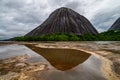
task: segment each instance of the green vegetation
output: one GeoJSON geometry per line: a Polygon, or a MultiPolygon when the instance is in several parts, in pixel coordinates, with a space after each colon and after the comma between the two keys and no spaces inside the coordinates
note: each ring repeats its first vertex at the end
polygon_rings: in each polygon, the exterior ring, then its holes
{"type": "Polygon", "coordinates": [[[24,36],[18,37],[16,37],[12,40],[17,41],[120,41],[120,31],[106,31],[108,32],[103,32],[99,34],[95,35],[91,34],[79,35],[72,34],[58,33],[51,34],[39,36],[33,37],[24,36]]]}

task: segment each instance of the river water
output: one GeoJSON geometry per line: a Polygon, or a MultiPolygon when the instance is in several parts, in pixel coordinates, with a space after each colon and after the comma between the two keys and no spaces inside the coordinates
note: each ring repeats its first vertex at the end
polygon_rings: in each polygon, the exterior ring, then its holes
{"type": "Polygon", "coordinates": [[[0,59],[3,59],[13,57],[15,56],[27,54],[31,56],[31,58],[27,60],[31,62],[39,62],[37,61],[43,62],[49,65],[49,70],[46,72],[42,74],[42,76],[38,74],[38,77],[42,78],[44,80],[106,80],[103,72],[101,71],[102,61],[93,55],[91,55],[87,53],[81,51],[69,49],[54,49],[42,48],[38,48],[33,45],[28,45],[12,44],[8,44],[6,45],[1,45],[0,48],[0,59]]]}

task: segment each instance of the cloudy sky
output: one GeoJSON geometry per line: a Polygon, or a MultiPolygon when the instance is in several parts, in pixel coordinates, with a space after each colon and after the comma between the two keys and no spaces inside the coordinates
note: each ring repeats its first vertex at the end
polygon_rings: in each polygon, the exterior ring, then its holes
{"type": "Polygon", "coordinates": [[[114,23],[116,19],[120,17],[120,0],[0,0],[0,39],[5,39],[17,36],[21,36],[27,33],[38,26],[39,25],[49,16],[51,12],[52,12],[56,9],[62,7],[66,7],[70,8],[74,10],[82,15],[83,15],[88,19],[89,19],[96,29],[100,32],[105,31],[114,23]]]}

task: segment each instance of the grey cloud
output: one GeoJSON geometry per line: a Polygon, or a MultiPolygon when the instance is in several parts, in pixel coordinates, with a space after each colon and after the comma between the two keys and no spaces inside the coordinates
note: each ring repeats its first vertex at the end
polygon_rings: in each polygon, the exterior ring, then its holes
{"type": "Polygon", "coordinates": [[[77,2],[68,2],[65,6],[74,10],[75,10],[80,6],[82,5],[77,2]]]}
{"type": "Polygon", "coordinates": [[[56,6],[62,6],[66,3],[70,1],[68,0],[51,0],[53,1],[49,0],[47,1],[51,4],[49,5],[56,6]]]}
{"type": "Polygon", "coordinates": [[[26,13],[27,14],[20,13],[22,14],[14,18],[14,21],[18,23],[20,22],[21,23],[27,24],[27,23],[31,24],[40,23],[41,21],[40,17],[30,14],[26,13]]]}
{"type": "Polygon", "coordinates": [[[12,8],[18,8],[16,9],[23,7],[24,5],[24,1],[22,0],[12,0],[14,1],[8,0],[5,4],[5,6],[12,8]]]}
{"type": "Polygon", "coordinates": [[[72,9],[80,13],[80,14],[84,14],[84,9],[83,8],[84,4],[83,4],[79,1],[74,1],[76,2],[72,1],[71,2],[67,2],[64,6],[72,9]]]}
{"type": "Polygon", "coordinates": [[[42,22],[44,16],[43,15],[44,11],[43,13],[41,12],[45,9],[41,10],[41,8],[37,8],[37,10],[34,5],[25,5],[25,2],[24,5],[22,0],[20,1],[14,0],[10,1],[12,0],[5,1],[5,0],[0,3],[1,4],[0,7],[1,11],[0,12],[0,36],[1,38],[5,37],[3,38],[8,38],[18,36],[24,35],[25,34],[37,26],[42,22]]]}
{"type": "Polygon", "coordinates": [[[104,11],[95,15],[94,17],[95,18],[91,20],[91,23],[92,21],[95,26],[99,31],[99,32],[106,31],[110,28],[115,21],[120,17],[120,13],[119,15],[120,11],[119,9],[120,7],[119,5],[117,8],[111,11],[104,11]]]}
{"type": "Polygon", "coordinates": [[[120,5],[119,3],[120,1],[116,0],[117,1],[113,0],[109,1],[110,0],[88,0],[90,1],[82,0],[1,0],[0,3],[0,39],[3,38],[9,38],[17,36],[21,36],[24,35],[39,25],[48,17],[50,13],[54,11],[56,9],[60,7],[64,7],[64,6],[72,9],[88,18],[100,32],[103,31],[107,30],[113,23],[119,16],[120,18],[120,5]]]}

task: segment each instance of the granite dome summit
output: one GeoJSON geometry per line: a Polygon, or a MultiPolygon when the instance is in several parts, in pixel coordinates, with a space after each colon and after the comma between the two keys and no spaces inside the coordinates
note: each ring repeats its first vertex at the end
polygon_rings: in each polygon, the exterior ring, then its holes
{"type": "Polygon", "coordinates": [[[110,28],[109,30],[120,30],[120,16],[110,28]]]}
{"type": "Polygon", "coordinates": [[[56,10],[53,12],[52,13],[47,19],[48,20],[46,20],[39,26],[24,36],[38,36],[46,34],[56,33],[60,33],[75,34],[79,35],[88,34],[98,34],[97,30],[95,29],[88,19],[87,19],[83,16],[76,12],[71,9],[63,7],[61,8],[60,8],[56,10]]]}

